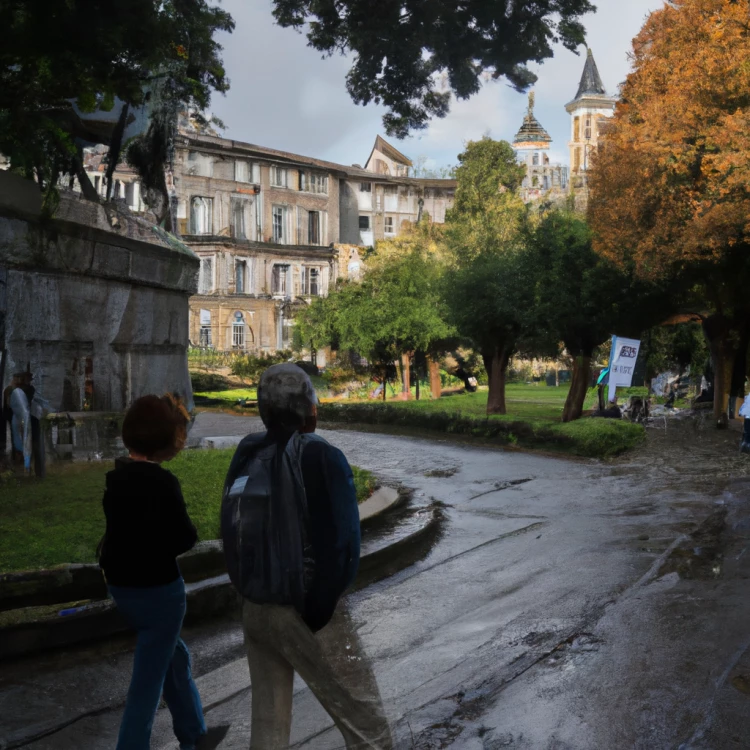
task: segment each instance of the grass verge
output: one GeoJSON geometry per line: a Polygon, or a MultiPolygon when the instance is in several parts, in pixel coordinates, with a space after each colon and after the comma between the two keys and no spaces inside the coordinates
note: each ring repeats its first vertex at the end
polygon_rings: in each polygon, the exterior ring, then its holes
{"type": "MultiPolygon", "coordinates": [[[[443,403],[443,399],[431,402],[403,402],[396,404],[320,404],[318,411],[319,421],[346,424],[390,425],[486,439],[499,444],[556,451],[584,457],[606,458],[617,455],[638,445],[644,438],[645,432],[642,426],[616,420],[585,418],[566,424],[539,416],[540,410],[523,409],[506,416],[481,417],[472,411],[465,412],[459,409],[437,408],[443,403]]],[[[483,394],[471,394],[478,397],[483,394]]]]}
{"type": "MultiPolygon", "coordinates": [[[[114,467],[112,461],[83,464],[52,464],[45,480],[30,478],[0,480],[0,502],[2,506],[3,522],[0,528],[0,572],[50,567],[65,563],[90,563],[96,560],[95,550],[106,526],[101,505],[106,473],[114,467]]],[[[187,450],[165,466],[180,479],[189,514],[197,528],[200,539],[214,539],[220,536],[219,513],[224,480],[234,449],[221,450],[187,450]]],[[[353,466],[358,502],[364,502],[376,488],[376,478],[368,471],[353,466]]]]}

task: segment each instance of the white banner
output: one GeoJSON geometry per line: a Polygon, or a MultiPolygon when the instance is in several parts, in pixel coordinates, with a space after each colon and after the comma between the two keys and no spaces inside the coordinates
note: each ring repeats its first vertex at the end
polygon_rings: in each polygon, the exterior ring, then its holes
{"type": "Polygon", "coordinates": [[[609,369],[609,402],[614,401],[617,387],[631,387],[633,376],[641,341],[613,336],[609,369]]]}

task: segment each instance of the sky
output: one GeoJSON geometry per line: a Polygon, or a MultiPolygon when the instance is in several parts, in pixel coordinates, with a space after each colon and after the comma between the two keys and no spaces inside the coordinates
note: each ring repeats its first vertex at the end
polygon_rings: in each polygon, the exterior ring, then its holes
{"type": "MultiPolygon", "coordinates": [[[[226,96],[214,95],[211,111],[225,122],[224,137],[349,165],[365,163],[377,134],[385,135],[382,124],[384,108],[373,105],[365,107],[353,104],[344,87],[349,61],[341,55],[323,59],[320,53],[307,47],[305,36],[291,29],[282,29],[273,23],[271,0],[223,0],[222,7],[231,13],[237,25],[233,34],[221,34],[223,56],[231,86],[226,96]]],[[[512,140],[522,122],[528,99],[501,80],[486,83],[478,94],[466,101],[453,101],[450,114],[446,118],[433,120],[429,127],[402,141],[387,139],[410,158],[426,157],[427,168],[454,165],[464,143],[484,136],[512,140]]],[[[663,6],[663,0],[595,0],[597,13],[584,17],[588,44],[592,49],[606,90],[614,95],[629,71],[628,55],[632,41],[650,12],[663,6]]],[[[532,68],[540,78],[535,86],[537,118],[552,136],[551,161],[567,164],[570,120],[563,106],[574,98],[585,62],[585,47],[578,56],[559,45],[552,59],[532,68]]]]}

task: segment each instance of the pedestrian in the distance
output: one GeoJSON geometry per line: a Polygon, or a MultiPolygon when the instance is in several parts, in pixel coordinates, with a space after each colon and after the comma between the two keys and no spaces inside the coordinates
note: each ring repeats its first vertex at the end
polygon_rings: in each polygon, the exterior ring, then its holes
{"type": "Polygon", "coordinates": [[[229,468],[222,507],[222,533],[229,576],[243,597],[243,622],[252,688],[251,750],[283,750],[289,746],[294,675],[297,671],[341,731],[347,748],[390,750],[392,741],[376,681],[342,598],[357,573],[360,553],[359,515],[352,471],[343,453],[315,434],[317,398],[308,375],[294,364],[281,364],[265,370],[258,387],[258,407],[267,431],[250,435],[241,442],[229,468]]]}
{"type": "Polygon", "coordinates": [[[746,453],[750,453],[750,395],[748,395],[741,406],[739,412],[739,416],[743,418],[743,432],[740,445],[740,452],[746,453]]]}
{"type": "Polygon", "coordinates": [[[153,723],[162,693],[173,719],[173,728],[182,750],[195,750],[207,732],[198,691],[192,677],[190,654],[180,635],[186,608],[185,585],[175,558],[192,548],[197,540],[196,530],[188,515],[178,479],[160,464],[175,457],[184,446],[189,416],[183,405],[174,397],[149,395],[136,400],[125,416],[122,437],[130,457],[116,461],[115,469],[107,474],[103,503],[106,520],[106,532],[101,546],[100,561],[111,594],[124,618],[137,633],[133,672],[118,738],[117,750],[149,750],[153,723]]]}

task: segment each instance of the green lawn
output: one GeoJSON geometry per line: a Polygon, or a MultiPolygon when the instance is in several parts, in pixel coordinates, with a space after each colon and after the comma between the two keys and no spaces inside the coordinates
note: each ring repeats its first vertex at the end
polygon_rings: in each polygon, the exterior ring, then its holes
{"type": "MultiPolygon", "coordinates": [[[[106,472],[112,469],[112,461],[81,464],[53,464],[45,480],[27,479],[0,479],[0,504],[3,520],[0,526],[0,572],[48,567],[63,563],[95,562],[95,550],[104,530],[104,519],[101,504],[106,472]]],[[[198,530],[200,539],[214,539],[219,537],[219,510],[224,479],[234,450],[193,450],[185,451],[166,465],[180,480],[189,513],[198,530]]],[[[353,466],[359,502],[367,498],[375,488],[375,477],[369,472],[353,466]]]]}

